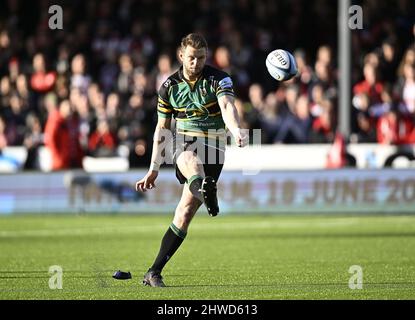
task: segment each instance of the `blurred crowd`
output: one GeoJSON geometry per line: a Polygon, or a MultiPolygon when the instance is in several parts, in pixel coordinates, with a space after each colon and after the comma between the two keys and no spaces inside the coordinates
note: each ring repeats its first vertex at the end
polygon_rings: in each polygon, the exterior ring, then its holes
{"type": "MultiPolygon", "coordinates": [[[[337,125],[338,100],[337,31],[337,8],[335,2],[327,0],[301,1],[248,0],[222,1],[196,0],[166,0],[40,1],[9,0],[1,3],[0,11],[0,151],[7,146],[25,146],[29,152],[24,168],[36,168],[38,148],[45,145],[52,154],[54,169],[81,167],[83,156],[104,157],[129,154],[130,167],[147,166],[151,155],[152,133],[157,120],[156,105],[157,90],[167,77],[179,67],[177,52],[181,37],[190,32],[199,32],[207,38],[210,48],[207,63],[230,73],[234,81],[237,98],[236,102],[244,127],[262,129],[262,143],[330,143],[334,141],[337,125]],[[279,84],[268,75],[264,62],[267,54],[277,48],[284,48],[294,53],[299,69],[298,78],[279,84]],[[63,7],[63,30],[50,30],[48,23],[50,16],[48,9],[53,3],[63,7]]],[[[391,144],[415,143],[415,52],[414,41],[415,33],[414,2],[407,0],[382,3],[372,0],[359,1],[364,10],[364,29],[352,32],[353,71],[352,134],[349,141],[391,144]]]]}
{"type": "Polygon", "coordinates": [[[410,1],[396,1],[385,3],[371,0],[362,2],[365,19],[364,29],[353,34],[352,44],[352,51],[355,58],[354,69],[352,110],[353,120],[353,132],[352,141],[361,142],[375,142],[394,145],[415,144],[415,8],[415,4],[410,1]]]}

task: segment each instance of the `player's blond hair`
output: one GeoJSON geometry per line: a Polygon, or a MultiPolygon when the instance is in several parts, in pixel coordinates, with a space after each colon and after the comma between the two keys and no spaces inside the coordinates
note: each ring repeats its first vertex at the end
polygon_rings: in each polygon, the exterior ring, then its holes
{"type": "Polygon", "coordinates": [[[195,33],[191,33],[186,36],[182,38],[181,45],[181,49],[184,50],[188,46],[190,46],[196,49],[208,48],[207,42],[203,36],[199,34],[195,33]]]}

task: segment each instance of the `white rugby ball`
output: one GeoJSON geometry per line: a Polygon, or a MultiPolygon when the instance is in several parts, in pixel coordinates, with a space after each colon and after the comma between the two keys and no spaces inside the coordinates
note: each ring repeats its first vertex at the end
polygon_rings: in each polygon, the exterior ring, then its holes
{"type": "Polygon", "coordinates": [[[266,64],[268,71],[272,77],[278,81],[286,81],[292,78],[296,75],[298,71],[296,62],[294,56],[290,52],[281,49],[277,49],[268,54],[266,60],[266,64]]]}

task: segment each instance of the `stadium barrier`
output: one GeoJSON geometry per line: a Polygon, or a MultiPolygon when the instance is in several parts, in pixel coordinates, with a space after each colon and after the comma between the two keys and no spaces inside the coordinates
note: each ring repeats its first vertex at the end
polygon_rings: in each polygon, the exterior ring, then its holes
{"type": "MultiPolygon", "coordinates": [[[[233,146],[227,148],[226,155],[225,168],[232,170],[243,170],[259,168],[263,170],[299,170],[322,169],[326,168],[328,154],[332,146],[328,144],[280,145],[273,145],[251,146],[243,149],[233,146]]],[[[356,159],[356,168],[363,169],[379,169],[387,167],[404,168],[415,168],[415,145],[404,145],[400,146],[375,144],[349,144],[346,151],[356,159]]]]}
{"type": "MultiPolygon", "coordinates": [[[[129,163],[128,159],[129,153],[128,147],[122,145],[117,148],[116,156],[110,157],[103,157],[97,158],[85,156],[83,160],[83,169],[88,172],[102,172],[115,171],[115,167],[119,171],[128,171],[129,167],[129,163]]],[[[20,147],[5,147],[0,155],[0,173],[8,173],[21,171],[24,166],[28,153],[25,147],[20,147]]],[[[50,152],[47,148],[42,146],[37,151],[38,158],[37,159],[36,167],[43,172],[50,172],[52,169],[52,161],[50,152]]]]}
{"type": "MultiPolygon", "coordinates": [[[[310,145],[273,145],[251,146],[243,149],[233,146],[227,147],[226,159],[224,168],[228,170],[281,170],[301,170],[322,169],[326,168],[327,158],[331,145],[327,144],[314,144],[310,145]]],[[[356,160],[356,167],[360,169],[392,167],[399,168],[415,168],[415,149],[414,145],[402,146],[396,146],[376,144],[349,144],[348,151],[356,160]]],[[[83,164],[83,169],[88,172],[110,172],[115,170],[125,172],[129,170],[128,156],[130,151],[124,146],[119,146],[117,150],[117,156],[109,158],[99,158],[85,157],[83,164]]],[[[0,157],[0,173],[21,171],[28,153],[24,147],[5,147],[0,157]]],[[[47,148],[41,147],[38,151],[38,169],[44,172],[51,172],[51,163],[50,154],[47,148]]]]}
{"type": "MultiPolygon", "coordinates": [[[[341,169],[337,170],[282,171],[262,171],[254,175],[236,171],[224,171],[218,184],[221,214],[246,214],[265,213],[274,214],[297,213],[348,213],[363,214],[367,213],[394,214],[404,213],[415,214],[415,170],[401,169],[367,170],[341,169]]],[[[182,192],[172,169],[165,169],[160,171],[156,189],[143,193],[134,192],[135,181],[145,174],[146,170],[137,170],[128,172],[102,173],[89,173],[81,171],[66,171],[50,173],[20,173],[0,175],[0,215],[28,213],[131,213],[135,214],[156,213],[172,214],[182,192]]]]}

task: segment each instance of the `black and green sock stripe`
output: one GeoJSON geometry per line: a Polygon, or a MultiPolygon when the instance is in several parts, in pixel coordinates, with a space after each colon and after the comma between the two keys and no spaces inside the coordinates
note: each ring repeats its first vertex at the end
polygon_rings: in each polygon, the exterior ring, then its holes
{"type": "Polygon", "coordinates": [[[185,238],[187,233],[185,231],[181,230],[176,226],[172,223],[166,232],[162,240],[159,252],[153,264],[150,269],[154,271],[161,272],[165,265],[174,254],[181,244],[185,238]]]}
{"type": "Polygon", "coordinates": [[[175,223],[171,223],[170,228],[176,235],[184,240],[187,234],[186,232],[180,229],[173,224],[175,223]]]}

